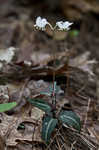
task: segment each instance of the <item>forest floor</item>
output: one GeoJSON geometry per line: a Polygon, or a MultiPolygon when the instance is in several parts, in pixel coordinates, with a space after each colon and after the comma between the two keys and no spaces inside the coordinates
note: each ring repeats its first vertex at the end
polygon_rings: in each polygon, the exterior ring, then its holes
{"type": "MultiPolygon", "coordinates": [[[[62,14],[61,10],[56,10],[52,11],[46,7],[43,3],[35,3],[35,5],[24,5],[20,3],[13,3],[9,1],[4,5],[0,6],[1,11],[0,18],[0,90],[0,103],[3,103],[15,101],[17,102],[17,106],[11,110],[4,113],[0,113],[0,150],[42,150],[46,149],[59,150],[73,150],[73,148],[79,150],[98,150],[99,146],[99,109],[98,111],[99,103],[99,71],[98,67],[99,53],[99,20],[99,16],[91,13],[87,14],[79,21],[74,21],[70,31],[66,32],[56,32],[54,38],[52,32],[48,29],[45,31],[41,31],[34,29],[36,17],[41,16],[47,19],[50,23],[54,25],[58,21],[67,19],[62,14]],[[60,88],[57,98],[56,102],[57,108],[65,110],[71,110],[79,116],[81,120],[81,133],[79,134],[71,128],[65,127],[57,129],[58,134],[54,133],[54,138],[51,137],[51,141],[50,145],[46,147],[41,137],[42,123],[44,112],[37,108],[31,105],[28,101],[28,99],[38,98],[42,98],[39,92],[45,91],[45,89],[49,90],[49,86],[53,83],[53,71],[55,74],[55,80],[60,88]],[[12,60],[8,62],[2,61],[1,56],[10,57],[5,55],[13,48],[14,56],[12,60]],[[24,128],[21,128],[23,124],[24,128]]],[[[51,98],[47,96],[42,96],[46,101],[50,103],[51,102],[51,98]]]]}

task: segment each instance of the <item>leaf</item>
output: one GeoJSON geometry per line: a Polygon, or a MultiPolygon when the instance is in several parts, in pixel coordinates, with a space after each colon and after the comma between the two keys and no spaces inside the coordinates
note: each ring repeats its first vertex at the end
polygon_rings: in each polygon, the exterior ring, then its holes
{"type": "Polygon", "coordinates": [[[45,92],[40,92],[41,95],[51,96],[52,93],[44,91],[45,92]]]}
{"type": "Polygon", "coordinates": [[[71,30],[69,33],[69,34],[71,37],[75,37],[79,35],[79,30],[74,29],[76,30],[71,30]]]}
{"type": "Polygon", "coordinates": [[[62,123],[72,127],[79,131],[80,131],[81,127],[80,118],[76,115],[77,114],[71,111],[62,111],[61,113],[60,111],[59,118],[59,119],[62,123]]]}
{"type": "Polygon", "coordinates": [[[18,130],[26,129],[25,128],[24,123],[20,123],[17,129],[18,130]]]}
{"type": "Polygon", "coordinates": [[[52,109],[50,105],[42,99],[28,99],[28,100],[33,106],[37,107],[42,110],[46,112],[47,113],[49,113],[52,109]]]}
{"type": "Polygon", "coordinates": [[[16,106],[18,104],[15,102],[12,102],[8,103],[0,104],[0,112],[4,112],[9,110],[16,106]]]}
{"type": "Polygon", "coordinates": [[[57,86],[57,82],[54,82],[54,86],[53,88],[53,83],[49,88],[50,92],[53,93],[53,89],[54,89],[54,93],[58,93],[59,91],[60,90],[61,90],[59,86],[57,86]]]}
{"type": "Polygon", "coordinates": [[[57,87],[57,82],[55,80],[54,84],[54,88],[52,83],[47,90],[48,91],[43,91],[39,93],[41,94],[49,96],[53,96],[52,95],[54,91],[55,94],[60,92],[61,91],[62,91],[60,87],[58,85],[57,87]]]}
{"type": "Polygon", "coordinates": [[[50,140],[51,135],[56,126],[58,122],[58,120],[48,116],[46,116],[43,121],[42,128],[42,139],[48,144],[50,140]]]}

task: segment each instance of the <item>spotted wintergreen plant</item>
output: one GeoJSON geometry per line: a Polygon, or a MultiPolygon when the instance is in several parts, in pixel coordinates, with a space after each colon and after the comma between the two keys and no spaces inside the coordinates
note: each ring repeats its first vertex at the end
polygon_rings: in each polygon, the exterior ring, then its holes
{"type": "Polygon", "coordinates": [[[59,86],[58,87],[56,82],[54,82],[54,88],[52,83],[47,90],[48,91],[43,91],[39,93],[42,95],[50,96],[52,98],[52,102],[50,103],[44,101],[46,100],[40,99],[35,99],[31,100],[33,99],[28,99],[29,102],[33,105],[37,107],[47,113],[49,113],[53,111],[53,108],[55,111],[56,103],[56,95],[61,92],[63,92],[59,86]]]}
{"type": "Polygon", "coordinates": [[[73,128],[79,132],[80,132],[81,128],[80,118],[76,115],[76,113],[72,111],[68,111],[64,110],[64,111],[62,110],[58,115],[57,119],[56,116],[55,118],[53,113],[53,116],[51,115],[50,114],[45,116],[43,120],[42,127],[42,139],[48,144],[49,144],[51,135],[54,130],[56,127],[57,126],[61,123],[65,128],[66,126],[64,125],[66,125],[73,128]]]}
{"type": "Polygon", "coordinates": [[[52,103],[45,102],[45,100],[41,99],[28,99],[28,100],[33,106],[37,107],[45,112],[45,115],[43,119],[42,126],[42,139],[48,144],[50,142],[50,138],[52,133],[57,126],[57,125],[61,123],[64,127],[66,125],[75,129],[79,131],[80,133],[81,126],[80,122],[80,118],[76,115],[76,113],[72,111],[62,110],[57,114],[59,115],[56,115],[57,111],[58,111],[56,107],[55,108],[56,104],[56,99],[53,98],[54,97],[56,98],[57,93],[61,90],[59,86],[58,87],[56,82],[54,82],[54,89],[53,91],[53,86],[52,84],[49,88],[49,92],[41,92],[40,94],[46,95],[52,97],[52,102],[52,103]]]}
{"type": "MultiPolygon", "coordinates": [[[[47,89],[44,91],[40,92],[40,95],[43,95],[50,96],[52,100],[50,103],[47,102],[43,99],[42,98],[38,99],[28,99],[28,103],[29,101],[33,106],[37,107],[43,111],[45,112],[45,114],[43,118],[42,125],[42,139],[48,144],[50,141],[51,136],[53,131],[57,128],[59,124],[66,125],[75,129],[79,131],[80,133],[81,126],[80,122],[80,118],[76,115],[76,113],[72,111],[62,110],[59,112],[57,109],[56,105],[57,105],[56,101],[56,97],[58,93],[58,92],[62,91],[58,85],[57,87],[57,84],[55,80],[55,72],[53,72],[53,83],[50,87],[49,85],[49,89],[47,89]],[[58,115],[57,113],[58,111],[58,115]]],[[[37,17],[36,22],[34,26],[37,29],[42,30],[46,30],[46,26],[48,25],[53,32],[53,40],[54,38],[54,34],[56,30],[65,31],[66,31],[70,30],[70,26],[74,23],[71,23],[67,21],[63,22],[63,21],[56,22],[55,26],[53,27],[45,18],[37,17]]],[[[53,67],[54,65],[56,63],[53,63],[53,67]]]]}
{"type": "Polygon", "coordinates": [[[46,114],[45,115],[43,119],[42,126],[42,139],[48,144],[49,144],[51,135],[54,130],[57,126],[57,125],[61,123],[64,127],[66,125],[75,129],[80,132],[81,128],[81,126],[80,119],[76,113],[72,111],[62,110],[60,112],[56,118],[55,112],[56,114],[57,110],[58,109],[53,109],[53,105],[51,108],[51,105],[47,103],[45,104],[46,103],[42,103],[45,101],[41,99],[42,102],[38,103],[38,99],[37,101],[32,99],[29,102],[35,106],[39,108],[44,111],[45,111],[46,114]]]}

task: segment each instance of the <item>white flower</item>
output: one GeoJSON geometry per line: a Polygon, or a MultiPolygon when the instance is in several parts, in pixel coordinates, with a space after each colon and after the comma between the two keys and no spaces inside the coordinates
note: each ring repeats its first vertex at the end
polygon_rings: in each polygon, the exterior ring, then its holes
{"type": "Polygon", "coordinates": [[[58,27],[60,31],[61,30],[69,30],[71,25],[74,24],[67,21],[63,22],[64,21],[59,21],[58,23],[57,21],[55,28],[58,27]]]}
{"type": "Polygon", "coordinates": [[[53,30],[55,30],[58,26],[58,30],[69,30],[71,25],[74,24],[67,21],[64,22],[62,21],[57,22],[54,28],[52,26],[47,20],[46,18],[42,18],[39,16],[38,18],[37,16],[36,22],[37,23],[33,26],[37,28],[37,29],[44,30],[46,29],[46,25],[49,25],[52,31],[53,30]]]}
{"type": "Polygon", "coordinates": [[[52,30],[52,26],[51,25],[45,18],[37,17],[36,22],[37,23],[33,26],[36,27],[38,29],[45,30],[46,25],[49,25],[51,28],[52,30]]]}

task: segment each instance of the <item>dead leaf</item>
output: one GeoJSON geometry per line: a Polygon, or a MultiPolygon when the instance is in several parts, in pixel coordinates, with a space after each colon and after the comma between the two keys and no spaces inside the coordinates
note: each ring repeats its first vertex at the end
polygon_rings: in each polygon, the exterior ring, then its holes
{"type": "Polygon", "coordinates": [[[1,128],[0,135],[4,137],[5,137],[6,140],[5,141],[7,146],[14,146],[18,143],[17,140],[28,141],[32,142],[33,141],[42,142],[40,131],[41,131],[41,121],[38,120],[37,122],[36,120],[31,118],[32,117],[13,116],[7,116],[6,114],[2,114],[2,116],[0,116],[0,118],[2,121],[0,124],[0,130],[1,128]],[[29,129],[27,126],[27,128],[22,135],[17,129],[20,124],[24,122],[26,122],[28,124],[32,124],[32,125],[29,129]],[[34,139],[31,138],[34,137],[34,139]],[[36,128],[35,126],[36,124],[36,128]]]}
{"type": "Polygon", "coordinates": [[[94,60],[88,60],[90,55],[90,52],[86,52],[82,54],[72,59],[71,58],[69,62],[70,64],[70,65],[78,68],[84,71],[85,72],[89,72],[87,73],[91,76],[94,76],[93,69],[93,65],[97,63],[97,61],[93,59],[94,60]]]}

